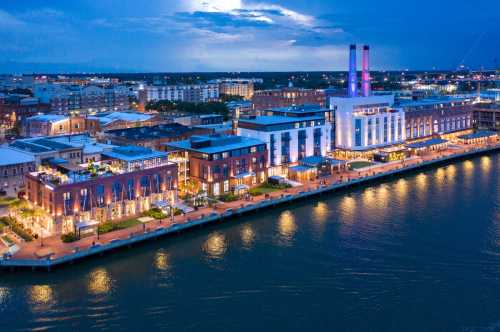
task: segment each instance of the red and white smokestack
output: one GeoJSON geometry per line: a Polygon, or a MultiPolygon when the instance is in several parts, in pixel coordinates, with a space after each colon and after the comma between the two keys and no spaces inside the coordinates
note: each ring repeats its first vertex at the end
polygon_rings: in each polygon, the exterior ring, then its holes
{"type": "Polygon", "coordinates": [[[356,52],[356,45],[351,43],[350,47],[349,62],[348,83],[348,95],[349,97],[353,97],[357,96],[357,73],[356,52]]]}
{"type": "Polygon", "coordinates": [[[369,46],[364,44],[363,48],[362,57],[362,95],[366,97],[370,95],[371,93],[370,73],[369,70],[369,46]]]}

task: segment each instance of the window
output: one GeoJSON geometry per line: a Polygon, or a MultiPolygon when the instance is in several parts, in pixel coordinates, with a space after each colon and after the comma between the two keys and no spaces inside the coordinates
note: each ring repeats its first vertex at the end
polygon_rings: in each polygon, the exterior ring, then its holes
{"type": "Polygon", "coordinates": [[[229,190],[229,182],[230,181],[226,180],[223,183],[223,192],[228,192],[229,190]]]}
{"type": "Polygon", "coordinates": [[[362,120],[360,119],[355,119],[355,146],[361,146],[362,144],[361,132],[362,120]]]}

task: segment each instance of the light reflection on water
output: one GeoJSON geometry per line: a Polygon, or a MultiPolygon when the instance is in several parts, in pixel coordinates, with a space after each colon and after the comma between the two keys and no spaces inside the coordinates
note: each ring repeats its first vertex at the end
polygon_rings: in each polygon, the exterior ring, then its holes
{"type": "Polygon", "coordinates": [[[156,253],[155,260],[155,264],[154,264],[157,269],[161,271],[166,271],[170,268],[169,261],[169,254],[166,252],[162,250],[156,253]]]}
{"type": "Polygon", "coordinates": [[[30,287],[28,291],[31,302],[35,304],[47,304],[53,300],[53,292],[52,288],[48,285],[34,285],[30,287]]]}
{"type": "Polygon", "coordinates": [[[249,249],[251,248],[255,240],[255,232],[253,229],[251,224],[245,224],[241,229],[240,234],[242,242],[244,248],[249,249]]]}
{"type": "Polygon", "coordinates": [[[278,220],[278,228],[280,244],[286,246],[290,246],[293,242],[294,236],[297,230],[297,226],[294,214],[288,210],[281,213],[278,220]]]}
{"type": "Polygon", "coordinates": [[[210,234],[208,238],[205,242],[203,246],[203,250],[209,258],[217,260],[223,258],[227,250],[228,246],[227,241],[225,235],[219,232],[215,232],[210,234]]]}
{"type": "Polygon", "coordinates": [[[106,294],[110,292],[112,287],[113,281],[110,276],[108,271],[102,267],[92,270],[88,276],[88,282],[87,287],[90,294],[97,295],[101,295],[106,294]]]}

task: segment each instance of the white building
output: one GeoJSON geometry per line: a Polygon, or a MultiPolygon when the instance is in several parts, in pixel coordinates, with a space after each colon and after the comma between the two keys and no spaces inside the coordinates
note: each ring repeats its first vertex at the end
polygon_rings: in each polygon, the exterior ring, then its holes
{"type": "Polygon", "coordinates": [[[196,84],[194,85],[177,85],[155,86],[150,86],[144,87],[143,93],[139,92],[140,98],[143,102],[167,100],[171,101],[192,102],[205,102],[218,100],[219,96],[219,84],[196,84]]]}
{"type": "Polygon", "coordinates": [[[402,143],[405,139],[405,114],[403,110],[392,108],[394,101],[394,95],[382,95],[378,96],[370,95],[372,96],[340,97],[332,97],[330,101],[331,108],[335,111],[336,131],[336,147],[343,150],[362,151],[402,143]]]}
{"type": "Polygon", "coordinates": [[[321,116],[302,117],[276,116],[258,116],[239,120],[237,132],[239,136],[249,137],[259,139],[266,142],[268,151],[268,159],[269,175],[280,175],[284,174],[287,165],[295,163],[306,157],[313,156],[324,156],[331,150],[331,123],[321,116]]]}

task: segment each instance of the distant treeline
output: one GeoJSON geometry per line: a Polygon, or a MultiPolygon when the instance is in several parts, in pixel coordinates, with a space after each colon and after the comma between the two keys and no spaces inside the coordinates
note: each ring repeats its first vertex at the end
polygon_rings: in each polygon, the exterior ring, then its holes
{"type": "Polygon", "coordinates": [[[156,110],[162,113],[171,113],[175,112],[197,114],[218,114],[223,115],[226,120],[229,118],[229,111],[227,107],[224,103],[220,102],[193,103],[187,102],[174,102],[166,100],[161,101],[153,102],[146,103],[146,110],[156,110]]]}

